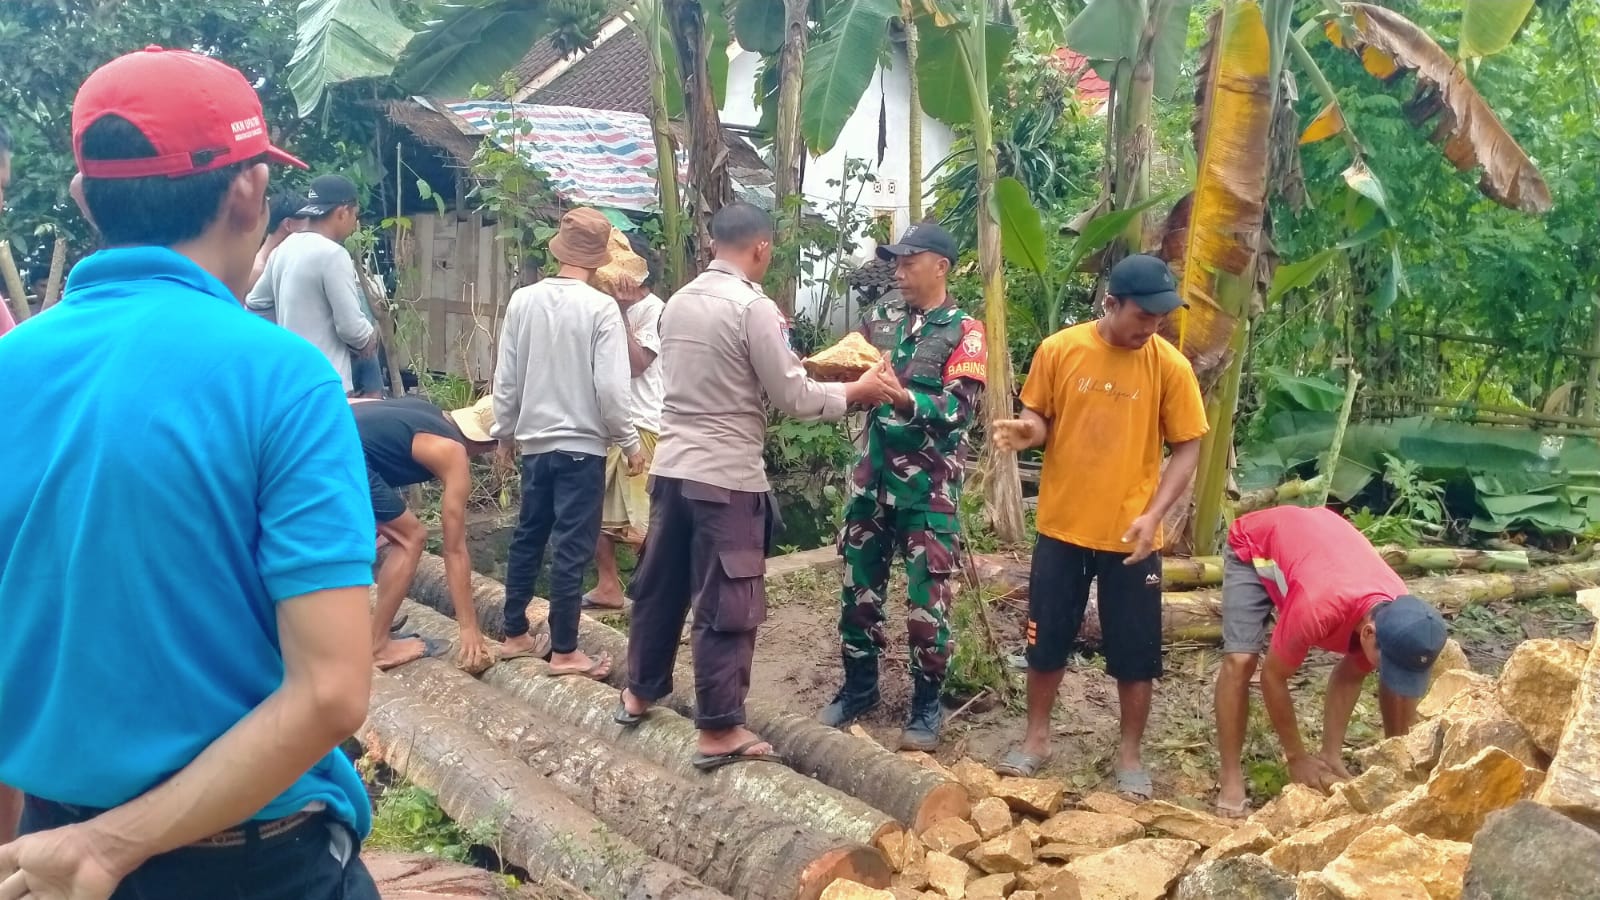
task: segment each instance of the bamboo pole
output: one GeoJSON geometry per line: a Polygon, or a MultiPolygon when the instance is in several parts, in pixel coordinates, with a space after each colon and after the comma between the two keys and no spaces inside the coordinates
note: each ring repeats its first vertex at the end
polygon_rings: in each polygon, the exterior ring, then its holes
{"type": "Polygon", "coordinates": [[[29,318],[31,314],[26,297],[26,289],[14,259],[9,241],[0,241],[0,274],[3,278],[7,294],[11,301],[14,318],[19,324],[29,318]]]}
{"type": "Polygon", "coordinates": [[[1370,396],[1375,399],[1391,399],[1409,402],[1420,406],[1468,410],[1523,419],[1533,422],[1574,425],[1589,428],[1600,428],[1600,421],[1581,417],[1542,413],[1535,411],[1438,398],[1406,392],[1374,392],[1370,396]]]}
{"type": "Polygon", "coordinates": [[[1346,373],[1346,390],[1328,454],[1323,469],[1324,478],[1316,491],[1312,496],[1314,506],[1322,506],[1326,504],[1332,480],[1335,476],[1341,454],[1343,441],[1353,408],[1357,388],[1362,376],[1353,368],[1347,368],[1346,373]]]}
{"type": "Polygon", "coordinates": [[[41,298],[41,312],[53,306],[60,298],[64,280],[67,248],[67,242],[65,236],[57,236],[54,243],[50,267],[45,292],[45,296],[41,298]]]}
{"type": "Polygon", "coordinates": [[[1243,492],[1229,504],[1232,514],[1236,516],[1261,509],[1288,503],[1310,495],[1314,495],[1321,490],[1326,478],[1326,474],[1320,474],[1310,479],[1295,479],[1273,487],[1257,489],[1243,492]]]}
{"type": "Polygon", "coordinates": [[[901,18],[904,25],[909,79],[908,110],[908,221],[914,225],[923,219],[923,161],[922,134],[923,116],[917,72],[920,48],[920,37],[916,20],[916,9],[911,0],[901,0],[901,18]]]}

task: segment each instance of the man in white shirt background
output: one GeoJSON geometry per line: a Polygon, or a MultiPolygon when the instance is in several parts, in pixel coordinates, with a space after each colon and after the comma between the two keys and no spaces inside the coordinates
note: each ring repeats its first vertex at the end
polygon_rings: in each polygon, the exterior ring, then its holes
{"type": "MultiPolygon", "coordinates": [[[[646,262],[648,270],[644,283],[633,289],[619,288],[616,299],[626,325],[630,375],[630,408],[648,466],[658,439],[664,392],[661,368],[659,322],[666,303],[653,291],[658,275],[658,263],[646,241],[635,232],[627,235],[632,251],[646,262]]],[[[627,605],[616,559],[616,544],[625,542],[638,552],[645,538],[650,517],[647,473],[628,475],[624,453],[614,445],[607,453],[601,532],[595,556],[598,579],[596,587],[582,597],[584,609],[621,610],[627,605]]]]}

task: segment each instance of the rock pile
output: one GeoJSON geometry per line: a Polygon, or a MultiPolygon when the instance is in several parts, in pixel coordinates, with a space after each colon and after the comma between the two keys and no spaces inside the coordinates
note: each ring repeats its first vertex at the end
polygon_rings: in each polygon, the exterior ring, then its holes
{"type": "Polygon", "coordinates": [[[916,834],[895,835],[882,847],[897,875],[889,891],[838,881],[823,894],[824,900],[1196,900],[1470,900],[1600,898],[1600,785],[1600,647],[1564,640],[1529,640],[1515,650],[1498,680],[1472,673],[1460,653],[1447,654],[1421,707],[1427,714],[1408,735],[1385,740],[1357,754],[1363,771],[1328,795],[1294,784],[1244,821],[1228,820],[1166,801],[1134,802],[1099,792],[1069,802],[1061,782],[1001,777],[971,759],[945,769],[929,756],[916,755],[923,764],[940,769],[967,787],[974,804],[969,820],[947,819],[916,834]]]}

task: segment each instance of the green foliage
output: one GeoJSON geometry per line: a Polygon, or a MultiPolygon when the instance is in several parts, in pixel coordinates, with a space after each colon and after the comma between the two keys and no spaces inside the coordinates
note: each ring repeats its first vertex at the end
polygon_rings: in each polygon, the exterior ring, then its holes
{"type": "MultiPolygon", "coordinates": [[[[472,162],[474,185],[470,196],[485,210],[492,214],[497,224],[495,238],[506,243],[506,257],[519,265],[548,262],[541,256],[530,259],[535,253],[541,254],[556,230],[548,220],[548,210],[554,208],[557,198],[545,175],[528,162],[520,147],[532,130],[530,121],[516,117],[509,110],[501,109],[491,116],[491,132],[510,136],[501,140],[487,140],[480,143],[472,162]]],[[[474,96],[488,96],[488,89],[480,85],[474,88],[474,96]]],[[[515,87],[508,78],[502,89],[503,94],[515,87]]]]}
{"type": "Polygon", "coordinates": [[[1420,464],[1385,454],[1383,479],[1393,499],[1383,513],[1375,515],[1364,507],[1351,516],[1352,521],[1373,544],[1399,544],[1410,547],[1419,545],[1424,532],[1437,536],[1445,526],[1444,487],[1443,482],[1422,478],[1420,464]]]}
{"type": "Polygon", "coordinates": [[[845,436],[842,426],[837,423],[817,421],[801,421],[775,414],[769,420],[765,449],[766,467],[771,472],[804,472],[823,474],[841,471],[851,464],[855,456],[855,448],[845,436]]]}
{"type": "Polygon", "coordinates": [[[321,104],[328,86],[356,79],[390,75],[415,32],[401,21],[399,8],[393,0],[305,0],[299,4],[295,54],[290,60],[289,86],[296,99],[300,116],[310,116],[321,104]]]}
{"type": "Polygon", "coordinates": [[[400,784],[386,788],[378,801],[374,815],[372,831],[366,842],[368,848],[423,853],[463,863],[470,862],[470,851],[473,846],[495,847],[499,840],[499,828],[490,822],[473,823],[463,828],[449,818],[438,805],[433,795],[419,787],[407,784],[400,784]]]}
{"type": "Polygon", "coordinates": [[[949,626],[953,639],[944,688],[945,695],[963,702],[984,691],[995,697],[1007,697],[1014,676],[1008,669],[1006,657],[990,645],[982,618],[984,612],[980,605],[990,602],[980,590],[964,590],[957,593],[949,614],[949,626]]]}
{"type": "Polygon", "coordinates": [[[785,9],[782,0],[738,0],[734,20],[734,33],[741,48],[762,54],[775,54],[781,50],[785,36],[785,9]]]}
{"type": "MultiPolygon", "coordinates": [[[[975,38],[969,33],[975,26],[969,21],[943,28],[933,26],[931,19],[918,19],[920,44],[917,71],[922,106],[925,113],[951,126],[973,125],[975,121],[972,93],[968,86],[969,73],[979,70],[971,55],[975,38]]],[[[991,21],[986,24],[983,46],[983,62],[987,69],[986,81],[992,95],[1000,80],[1001,69],[1015,40],[1015,29],[1002,23],[991,21]]]]}
{"type": "Polygon", "coordinates": [[[813,43],[805,57],[802,94],[800,128],[809,149],[817,156],[831,149],[860,100],[883,56],[887,42],[887,21],[899,13],[897,0],[839,0],[828,5],[822,24],[820,39],[813,43]]]}
{"type": "Polygon", "coordinates": [[[1090,0],[1084,9],[1068,24],[1065,35],[1066,45],[1093,61],[1097,71],[1107,82],[1116,83],[1117,62],[1135,59],[1139,38],[1146,24],[1145,9],[1152,5],[1164,11],[1164,18],[1155,24],[1156,40],[1153,55],[1154,93],[1157,98],[1169,98],[1176,91],[1188,41],[1191,0],[1171,0],[1163,5],[1131,3],[1126,0],[1090,0]]]}

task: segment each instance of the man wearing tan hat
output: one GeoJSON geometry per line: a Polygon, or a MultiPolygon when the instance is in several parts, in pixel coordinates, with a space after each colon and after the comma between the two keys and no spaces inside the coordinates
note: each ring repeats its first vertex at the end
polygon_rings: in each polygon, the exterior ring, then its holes
{"type": "Polygon", "coordinates": [[[551,673],[604,679],[613,663],[607,654],[591,658],[577,647],[583,577],[600,535],[607,447],[621,447],[629,474],[642,473],[646,457],[630,411],[630,370],[626,328],[616,301],[590,286],[594,272],[608,263],[611,223],[597,210],[581,207],[565,214],[548,250],[561,265],[556,275],[515,291],[508,306],[494,378],[492,437],[514,443],[521,457],[522,503],[507,563],[504,658],[544,654],[542,646],[531,633],[526,613],[548,544],[553,544],[548,628],[551,673]]]}
{"type": "Polygon", "coordinates": [[[498,444],[488,433],[493,424],[492,398],[485,397],[473,406],[446,413],[424,398],[406,397],[389,400],[351,400],[366,463],[373,510],[379,536],[385,541],[376,573],[377,595],[371,626],[374,665],[384,671],[425,656],[439,656],[446,648],[440,643],[416,635],[394,636],[390,628],[411,584],[428,538],[428,528],[406,505],[400,488],[437,479],[443,487],[440,512],[446,577],[461,634],[456,663],[471,672],[482,671],[491,661],[476,615],[470,584],[472,569],[466,540],[465,511],[471,491],[470,457],[493,452],[498,444]]]}

